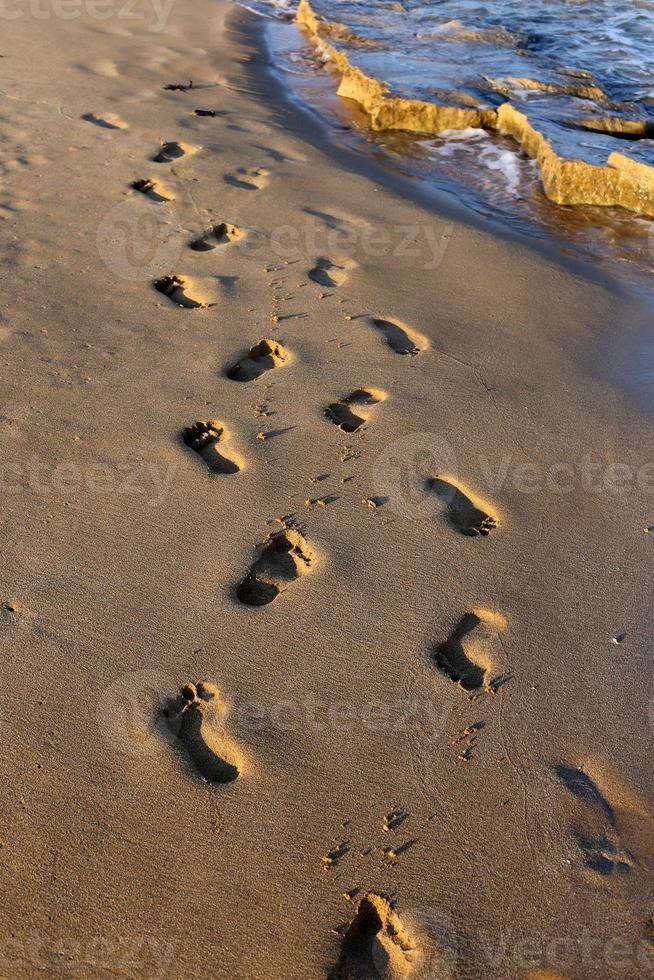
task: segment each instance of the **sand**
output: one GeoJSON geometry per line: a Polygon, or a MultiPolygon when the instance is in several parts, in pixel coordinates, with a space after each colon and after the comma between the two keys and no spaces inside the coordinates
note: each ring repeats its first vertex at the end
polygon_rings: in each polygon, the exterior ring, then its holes
{"type": "Polygon", "coordinates": [[[2,976],[292,978],[339,977],[639,977],[653,973],[651,585],[654,472],[649,389],[633,380],[651,342],[651,311],[645,301],[567,258],[499,234],[445,200],[428,208],[370,162],[329,146],[315,120],[284,101],[268,75],[255,17],[223,2],[176,3],[161,24],[151,8],[101,19],[90,6],[71,19],[28,12],[5,24],[0,48],[3,296],[0,311],[3,377],[0,632],[4,699],[2,825],[2,976]]]}

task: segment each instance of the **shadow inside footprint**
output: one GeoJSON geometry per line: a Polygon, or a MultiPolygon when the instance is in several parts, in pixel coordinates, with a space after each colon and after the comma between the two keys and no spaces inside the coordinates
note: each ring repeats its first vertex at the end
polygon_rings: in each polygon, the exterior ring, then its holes
{"type": "Polygon", "coordinates": [[[466,654],[462,641],[481,623],[481,618],[471,612],[464,615],[448,639],[438,645],[431,654],[431,658],[437,667],[451,680],[467,691],[474,691],[484,686],[487,672],[485,667],[477,663],[466,654]]]}
{"type": "Polygon", "coordinates": [[[259,189],[257,185],[251,181],[241,177],[237,177],[233,175],[225,175],[224,178],[225,182],[232,186],[236,187],[240,189],[253,191],[259,189]]]}
{"type": "Polygon", "coordinates": [[[224,222],[212,225],[208,230],[190,243],[190,248],[197,251],[205,251],[212,250],[221,245],[227,244],[239,238],[241,234],[239,230],[236,226],[224,222]]]}
{"type": "Polygon", "coordinates": [[[310,279],[320,285],[327,288],[333,288],[342,284],[346,278],[346,266],[338,264],[327,258],[321,257],[316,260],[316,265],[307,273],[310,279]]]}
{"type": "Polygon", "coordinates": [[[330,404],[325,410],[326,417],[343,431],[349,433],[357,431],[367,420],[367,414],[357,414],[368,407],[372,407],[383,399],[383,394],[375,389],[359,389],[340,401],[330,404]]]}
{"type": "Polygon", "coordinates": [[[127,128],[127,124],[117,118],[110,115],[106,118],[100,117],[92,113],[85,113],[80,117],[85,121],[89,122],[101,128],[113,130],[122,130],[127,128]]]}
{"type": "Polygon", "coordinates": [[[159,150],[153,158],[153,161],[159,163],[169,163],[182,157],[193,149],[182,143],[174,141],[162,144],[159,150]]]}
{"type": "Polygon", "coordinates": [[[154,288],[165,295],[174,303],[179,306],[189,309],[206,308],[206,304],[187,295],[185,291],[186,281],[183,277],[174,275],[170,276],[166,276],[154,282],[154,288]]]}
{"type": "Polygon", "coordinates": [[[227,377],[232,380],[242,382],[249,382],[255,380],[268,370],[279,367],[288,360],[289,355],[282,345],[272,340],[264,339],[250,349],[249,353],[225,372],[227,377]]]}
{"type": "Polygon", "coordinates": [[[398,916],[392,909],[389,902],[380,896],[370,893],[361,898],[357,911],[344,936],[341,953],[337,964],[329,974],[330,980],[371,980],[382,977],[386,980],[397,980],[410,974],[417,944],[407,932],[398,916]]]}
{"type": "Polygon", "coordinates": [[[584,856],[584,863],[589,870],[603,876],[607,876],[615,874],[627,874],[632,871],[634,860],[632,855],[613,841],[607,834],[593,835],[581,830],[577,830],[573,832],[577,843],[584,856]]]}
{"type": "Polygon", "coordinates": [[[611,824],[615,824],[614,810],[592,778],[582,769],[559,763],[554,768],[556,775],[571,793],[580,799],[602,811],[611,824]]]}
{"type": "Polygon", "coordinates": [[[159,187],[159,183],[148,178],[136,180],[131,184],[131,188],[147,196],[152,200],[161,203],[173,200],[173,198],[165,194],[159,187]]]}
{"type": "Polygon", "coordinates": [[[179,697],[171,701],[164,709],[163,713],[169,728],[182,744],[195,768],[202,777],[212,783],[226,783],[234,781],[240,775],[234,749],[222,735],[216,722],[214,702],[218,692],[212,685],[200,681],[196,686],[190,683],[185,685],[179,697]]]}
{"type": "Polygon", "coordinates": [[[224,181],[231,186],[244,190],[255,191],[260,189],[268,176],[268,171],[262,168],[251,170],[244,168],[238,168],[235,174],[228,174],[223,177],[224,181]]]}
{"type": "Polygon", "coordinates": [[[426,339],[409,328],[389,320],[375,318],[370,321],[374,327],[382,332],[389,347],[396,353],[403,355],[415,356],[427,346],[426,339]]]}
{"type": "Polygon", "coordinates": [[[314,561],[314,557],[302,535],[293,529],[286,529],[270,536],[260,547],[260,553],[246,576],[236,588],[236,595],[243,604],[251,606],[261,606],[269,604],[278,596],[284,585],[293,581],[308,571],[314,561]]]}
{"type": "Polygon", "coordinates": [[[210,420],[197,422],[182,431],[182,438],[185,444],[199,454],[211,472],[221,474],[233,474],[240,471],[240,467],[236,462],[221,454],[218,450],[218,444],[224,436],[224,429],[218,420],[210,420]]]}
{"type": "Polygon", "coordinates": [[[469,536],[487,536],[497,525],[497,519],[475,503],[471,497],[452,482],[440,477],[434,477],[427,480],[427,489],[441,500],[446,506],[448,519],[453,526],[462,533],[469,536]]]}
{"type": "Polygon", "coordinates": [[[559,763],[554,766],[555,774],[569,792],[587,807],[587,817],[591,822],[585,827],[578,826],[572,829],[572,834],[583,856],[584,864],[589,871],[604,877],[619,874],[629,874],[637,862],[632,852],[623,846],[618,833],[616,813],[613,806],[592,777],[582,767],[559,763]]]}

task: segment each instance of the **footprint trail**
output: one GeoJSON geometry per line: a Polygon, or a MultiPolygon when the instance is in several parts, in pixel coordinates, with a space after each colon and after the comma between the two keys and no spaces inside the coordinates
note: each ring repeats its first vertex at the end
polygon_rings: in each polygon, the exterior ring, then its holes
{"type": "Polygon", "coordinates": [[[303,536],[295,529],[286,529],[270,536],[259,548],[259,554],[246,576],[236,588],[236,595],[243,604],[256,607],[269,604],[292,582],[302,575],[307,573],[315,562],[315,558],[303,536]]]}
{"type": "Polygon", "coordinates": [[[228,174],[223,177],[224,181],[229,185],[243,190],[254,191],[258,190],[265,186],[269,173],[266,169],[260,168],[252,170],[245,168],[238,168],[234,174],[228,174]]]}
{"type": "Polygon", "coordinates": [[[493,679],[493,673],[497,668],[495,656],[497,634],[506,629],[506,621],[500,613],[483,610],[464,614],[448,638],[436,646],[430,654],[430,658],[435,667],[459,687],[468,692],[478,691],[493,692],[499,685],[501,678],[493,679]]]}
{"type": "Polygon", "coordinates": [[[372,318],[370,322],[373,327],[382,333],[388,346],[396,353],[402,355],[414,356],[426,349],[429,345],[426,337],[399,321],[387,319],[372,318]]]}
{"type": "Polygon", "coordinates": [[[153,161],[159,163],[170,163],[186,155],[190,155],[196,153],[200,148],[189,144],[172,141],[163,143],[158,151],[153,158],[153,161]]]}
{"type": "Polygon", "coordinates": [[[199,454],[211,472],[221,474],[233,474],[239,472],[241,467],[235,460],[228,457],[218,450],[218,444],[226,439],[225,429],[220,422],[214,419],[214,420],[196,422],[182,431],[182,438],[185,444],[199,454]]]}
{"type": "Polygon", "coordinates": [[[188,281],[183,277],[176,275],[161,278],[153,283],[155,289],[163,294],[172,301],[175,305],[189,309],[206,308],[206,304],[200,300],[194,298],[188,294],[187,289],[188,281]]]}
{"type": "Polygon", "coordinates": [[[190,243],[190,248],[196,251],[208,251],[213,250],[219,246],[224,245],[236,240],[241,237],[241,231],[235,226],[229,223],[222,222],[213,225],[197,238],[190,243]]]}
{"type": "Polygon", "coordinates": [[[386,399],[386,394],[379,389],[371,388],[362,388],[355,391],[345,398],[328,406],[325,410],[326,417],[344,432],[352,433],[358,430],[368,419],[369,409],[386,399]]]}
{"type": "Polygon", "coordinates": [[[470,536],[487,536],[498,524],[497,517],[491,513],[491,509],[481,500],[451,478],[438,476],[427,479],[427,489],[442,502],[449,523],[463,534],[470,536]]]}
{"type": "Polygon", "coordinates": [[[309,278],[316,283],[327,288],[333,288],[341,285],[348,279],[348,270],[354,266],[354,262],[347,258],[332,259],[327,257],[319,257],[315,262],[314,266],[308,273],[309,278]]]}
{"type": "Polygon", "coordinates": [[[131,185],[131,188],[145,195],[154,201],[160,203],[173,201],[174,197],[166,191],[158,181],[147,178],[135,180],[131,185]]]}
{"type": "Polygon", "coordinates": [[[282,345],[273,340],[264,339],[250,349],[249,353],[244,357],[240,359],[231,367],[226,370],[227,377],[234,381],[243,382],[250,382],[258,378],[267,371],[281,366],[289,360],[289,354],[282,345]]]}
{"type": "Polygon", "coordinates": [[[400,918],[385,898],[369,892],[361,899],[355,916],[345,933],[339,959],[329,976],[331,980],[376,980],[382,976],[385,980],[400,980],[410,975],[419,954],[416,941],[408,932],[400,918]]]}
{"type": "Polygon", "coordinates": [[[200,682],[196,685],[189,683],[184,686],[179,697],[170,701],[163,711],[169,729],[179,740],[193,766],[201,777],[211,783],[220,784],[232,782],[237,778],[242,767],[241,754],[236,746],[224,732],[222,722],[217,716],[217,710],[221,703],[218,690],[215,686],[206,682],[200,682]]]}

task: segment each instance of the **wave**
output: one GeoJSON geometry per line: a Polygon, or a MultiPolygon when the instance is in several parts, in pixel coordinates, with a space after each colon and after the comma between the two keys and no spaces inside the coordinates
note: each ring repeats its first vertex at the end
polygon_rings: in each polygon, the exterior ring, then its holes
{"type": "MultiPolygon", "coordinates": [[[[373,131],[395,130],[424,135],[438,135],[451,130],[480,129],[512,138],[537,165],[544,192],[550,201],[560,205],[616,206],[654,218],[654,166],[614,149],[603,162],[597,163],[567,157],[552,145],[543,128],[531,120],[527,111],[517,107],[509,98],[522,90],[570,96],[577,100],[586,100],[591,108],[619,109],[602,88],[594,84],[586,72],[569,70],[570,81],[565,84],[512,76],[499,80],[484,76],[488,89],[508,99],[497,106],[465,105],[476,100],[464,91],[452,93],[452,104],[407,97],[393,92],[389,83],[373,77],[354,64],[344,46],[370,45],[371,41],[344,25],[326,20],[315,11],[308,0],[300,0],[295,20],[308,35],[321,62],[331,65],[338,77],[338,95],[353,100],[363,109],[373,131]]],[[[568,123],[570,130],[577,126],[586,131],[619,136],[635,140],[649,138],[650,124],[645,120],[629,120],[617,115],[604,115],[580,120],[571,119],[568,123]]]]}

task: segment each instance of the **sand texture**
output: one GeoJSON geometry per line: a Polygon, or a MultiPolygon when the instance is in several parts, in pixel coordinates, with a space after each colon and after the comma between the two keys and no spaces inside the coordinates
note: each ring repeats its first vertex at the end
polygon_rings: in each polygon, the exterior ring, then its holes
{"type": "Polygon", "coordinates": [[[651,313],[642,300],[574,264],[441,208],[425,208],[366,162],[330,149],[311,119],[283,100],[267,73],[256,17],[219,0],[178,0],[160,26],[151,8],[142,17],[20,17],[4,24],[1,51],[0,250],[4,271],[0,314],[2,510],[0,516],[0,659],[3,690],[0,973],[4,977],[207,977],[231,980],[644,977],[652,975],[652,563],[654,532],[651,401],[630,383],[630,367],[651,345],[651,313]]]}

